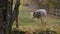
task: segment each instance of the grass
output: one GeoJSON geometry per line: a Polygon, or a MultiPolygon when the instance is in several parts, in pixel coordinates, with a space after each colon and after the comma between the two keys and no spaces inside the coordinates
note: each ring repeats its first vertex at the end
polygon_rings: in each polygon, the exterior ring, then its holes
{"type": "MultiPolygon", "coordinates": [[[[19,28],[20,30],[39,29],[41,27],[45,26],[44,24],[43,26],[38,26],[41,25],[39,20],[39,21],[35,19],[34,21],[32,19],[30,14],[27,9],[30,9],[28,7],[20,6],[20,8],[19,8],[19,28]],[[38,24],[36,22],[38,22],[38,24]],[[39,25],[38,24],[39,24],[39,25]]],[[[57,19],[52,17],[49,17],[47,18],[47,23],[48,25],[51,25],[56,23],[59,23],[60,22],[60,19],[57,19]]],[[[15,28],[15,23],[13,24],[13,28],[15,28]]],[[[60,32],[60,31],[56,28],[56,30],[58,30],[60,32]]],[[[44,29],[44,28],[43,28],[44,29]]]]}

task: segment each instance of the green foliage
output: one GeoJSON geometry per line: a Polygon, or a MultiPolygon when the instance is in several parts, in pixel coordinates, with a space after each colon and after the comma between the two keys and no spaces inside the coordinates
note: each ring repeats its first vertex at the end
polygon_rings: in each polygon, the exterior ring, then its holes
{"type": "Polygon", "coordinates": [[[54,1],[48,0],[47,0],[47,4],[50,9],[55,9],[56,7],[56,3],[54,1]]]}
{"type": "Polygon", "coordinates": [[[21,5],[23,5],[23,0],[20,0],[21,5]]]}
{"type": "Polygon", "coordinates": [[[60,10],[60,0],[58,0],[57,2],[57,6],[60,10]]]}

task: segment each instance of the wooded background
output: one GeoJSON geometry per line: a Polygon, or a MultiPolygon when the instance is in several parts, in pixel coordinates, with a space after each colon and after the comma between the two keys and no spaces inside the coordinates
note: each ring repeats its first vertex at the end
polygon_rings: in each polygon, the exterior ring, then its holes
{"type": "Polygon", "coordinates": [[[52,15],[56,17],[60,17],[60,7],[59,9],[60,5],[60,0],[21,0],[21,5],[26,6],[31,8],[38,9],[43,8],[48,10],[48,14],[52,15]]]}

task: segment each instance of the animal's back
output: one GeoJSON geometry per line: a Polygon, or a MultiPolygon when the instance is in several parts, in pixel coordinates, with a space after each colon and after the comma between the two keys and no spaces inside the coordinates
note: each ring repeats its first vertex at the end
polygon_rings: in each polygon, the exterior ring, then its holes
{"type": "Polygon", "coordinates": [[[47,11],[44,9],[40,9],[35,12],[41,13],[39,14],[43,16],[47,15],[47,11]]]}

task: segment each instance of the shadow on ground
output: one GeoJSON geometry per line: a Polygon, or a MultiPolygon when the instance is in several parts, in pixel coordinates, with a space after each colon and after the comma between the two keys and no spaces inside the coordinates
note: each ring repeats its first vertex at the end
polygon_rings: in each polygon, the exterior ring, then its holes
{"type": "Polygon", "coordinates": [[[16,29],[14,30],[12,30],[12,34],[57,34],[57,32],[56,31],[48,30],[41,30],[38,32],[34,32],[30,33],[22,31],[20,31],[16,29]]]}
{"type": "Polygon", "coordinates": [[[25,34],[25,32],[23,31],[14,30],[13,32],[12,30],[12,34],[25,34]]]}

